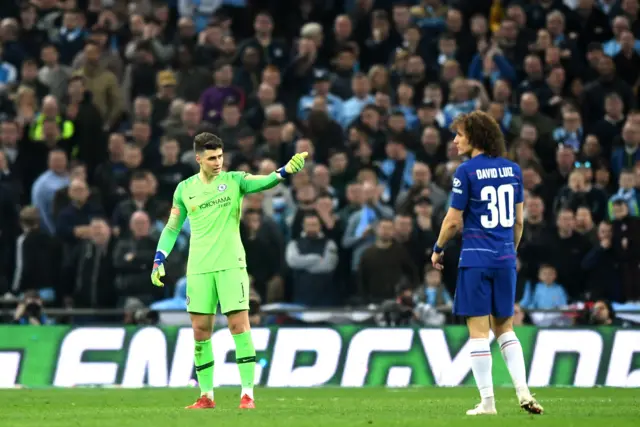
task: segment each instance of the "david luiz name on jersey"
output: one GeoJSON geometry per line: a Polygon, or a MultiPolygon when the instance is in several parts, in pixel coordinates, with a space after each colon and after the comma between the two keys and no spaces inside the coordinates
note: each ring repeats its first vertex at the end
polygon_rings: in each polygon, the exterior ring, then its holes
{"type": "Polygon", "coordinates": [[[476,169],[476,175],[478,179],[482,179],[512,177],[514,176],[513,167],[502,167],[500,168],[494,168],[476,169]]]}

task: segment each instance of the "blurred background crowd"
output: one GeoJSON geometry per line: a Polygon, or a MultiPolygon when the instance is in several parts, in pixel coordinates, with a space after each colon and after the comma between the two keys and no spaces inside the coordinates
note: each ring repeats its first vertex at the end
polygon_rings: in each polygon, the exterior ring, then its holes
{"type": "Polygon", "coordinates": [[[448,204],[452,173],[461,162],[447,125],[459,114],[482,108],[501,123],[510,157],[521,165],[526,191],[526,223],[518,260],[517,322],[618,324],[615,309],[640,309],[640,20],[638,0],[30,0],[3,0],[0,12],[0,286],[3,307],[18,308],[6,321],[19,323],[80,322],[80,318],[46,316],[46,308],[125,308],[128,322],[157,322],[157,310],[185,310],[185,268],[189,236],[188,221],[170,258],[165,289],[152,287],[149,277],[157,241],[168,215],[175,185],[197,171],[191,140],[200,131],[214,132],[224,140],[226,168],[266,175],[285,163],[294,152],[309,151],[310,160],[304,170],[279,187],[244,199],[241,231],[252,283],[254,324],[269,320],[259,310],[267,304],[299,308],[381,305],[380,322],[439,324],[457,321],[448,314],[454,293],[460,240],[446,247],[444,271],[429,269],[428,260],[448,204]],[[570,313],[536,313],[534,311],[573,307],[570,313]]]}

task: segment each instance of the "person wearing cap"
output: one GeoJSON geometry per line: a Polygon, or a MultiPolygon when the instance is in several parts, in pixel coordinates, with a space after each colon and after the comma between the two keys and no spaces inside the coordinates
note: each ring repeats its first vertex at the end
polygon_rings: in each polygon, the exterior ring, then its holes
{"type": "Polygon", "coordinates": [[[337,96],[331,93],[330,94],[331,80],[330,73],[324,69],[315,69],[313,72],[314,83],[313,88],[310,94],[302,97],[299,102],[298,107],[298,119],[302,120],[306,120],[310,111],[314,103],[314,99],[319,96],[325,99],[329,116],[335,121],[339,122],[342,116],[343,104],[342,100],[337,96]]]}
{"type": "Polygon", "coordinates": [[[155,127],[168,116],[171,104],[176,97],[176,90],[177,80],[173,71],[169,70],[159,71],[156,79],[157,91],[151,100],[152,104],[152,122],[155,127]]]}

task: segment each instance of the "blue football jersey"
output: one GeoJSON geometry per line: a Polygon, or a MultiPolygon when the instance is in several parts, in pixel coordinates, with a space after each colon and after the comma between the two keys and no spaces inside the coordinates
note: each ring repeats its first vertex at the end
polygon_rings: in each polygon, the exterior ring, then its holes
{"type": "Polygon", "coordinates": [[[451,207],[463,211],[464,226],[462,233],[463,240],[459,267],[470,267],[505,268],[516,266],[516,249],[514,243],[515,205],[523,202],[522,174],[519,165],[501,157],[496,158],[480,154],[461,164],[454,173],[452,192],[451,207]]]}

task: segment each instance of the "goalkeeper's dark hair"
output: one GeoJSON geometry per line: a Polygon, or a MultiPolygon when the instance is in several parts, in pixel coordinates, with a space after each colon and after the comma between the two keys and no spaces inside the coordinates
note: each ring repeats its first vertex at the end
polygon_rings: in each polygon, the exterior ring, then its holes
{"type": "Polygon", "coordinates": [[[194,141],[194,152],[199,153],[206,151],[204,150],[209,150],[224,149],[224,145],[221,139],[217,136],[211,133],[207,132],[203,132],[195,136],[194,141]]]}
{"type": "Polygon", "coordinates": [[[500,127],[496,120],[488,114],[482,111],[473,111],[473,112],[459,116],[454,121],[450,128],[455,132],[461,132],[467,137],[470,145],[491,157],[500,157],[506,155],[504,136],[500,127]]]}

